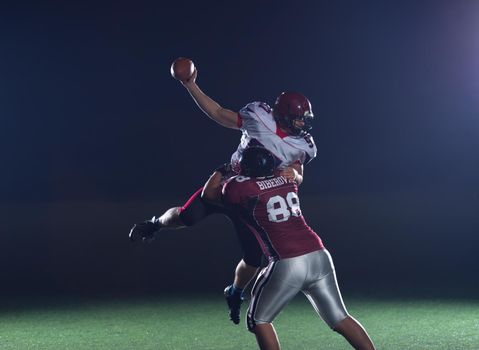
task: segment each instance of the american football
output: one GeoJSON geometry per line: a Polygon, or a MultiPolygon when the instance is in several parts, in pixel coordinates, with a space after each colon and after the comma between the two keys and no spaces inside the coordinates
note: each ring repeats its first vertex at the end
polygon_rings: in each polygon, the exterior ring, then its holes
{"type": "Polygon", "coordinates": [[[172,77],[180,81],[185,81],[191,77],[195,69],[194,63],[190,59],[183,57],[179,57],[172,63],[170,71],[172,76],[172,77]]]}

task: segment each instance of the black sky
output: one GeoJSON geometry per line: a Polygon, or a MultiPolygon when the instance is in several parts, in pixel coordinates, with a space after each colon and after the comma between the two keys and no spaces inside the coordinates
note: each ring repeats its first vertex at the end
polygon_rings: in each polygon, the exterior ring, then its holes
{"type": "Polygon", "coordinates": [[[318,157],[306,167],[301,193],[307,220],[317,229],[335,256],[343,276],[361,276],[367,269],[373,278],[394,280],[414,270],[419,278],[428,275],[442,278],[442,274],[463,271],[467,280],[479,263],[476,252],[479,223],[479,7],[478,1],[303,1],[182,2],[100,1],[93,2],[15,1],[0,3],[0,221],[2,277],[13,289],[40,284],[63,290],[79,288],[81,282],[97,287],[102,280],[111,288],[121,289],[137,278],[144,290],[153,282],[163,286],[161,279],[152,280],[150,273],[173,280],[178,273],[185,284],[203,274],[189,270],[190,262],[174,260],[179,246],[195,257],[204,250],[212,261],[202,266],[215,286],[225,282],[214,275],[230,276],[236,257],[230,254],[235,238],[221,236],[225,223],[199,227],[205,236],[220,242],[223,265],[217,263],[200,234],[183,233],[166,237],[159,247],[171,244],[171,249],[132,248],[126,238],[129,227],[137,220],[162,212],[160,206],[181,204],[201,185],[216,166],[228,160],[237,145],[241,133],[218,126],[199,111],[183,87],[169,75],[170,64],[178,55],[192,58],[197,65],[199,86],[224,107],[236,110],[256,99],[273,104],[277,95],[286,90],[302,91],[312,102],[315,120],[312,132],[319,149],[318,157]],[[177,267],[170,275],[154,270],[166,261],[177,267]],[[441,263],[444,249],[453,245],[452,253],[446,256],[447,269],[441,263]]]}
{"type": "Polygon", "coordinates": [[[479,98],[479,76],[478,5],[473,2],[410,1],[406,2],[306,2],[295,5],[264,1],[260,4],[182,3],[164,5],[123,1],[74,4],[18,2],[11,6],[4,5],[0,15],[2,87],[0,91],[2,156],[4,163],[0,184],[2,200],[108,199],[153,198],[164,192],[173,194],[198,187],[215,166],[227,160],[237,144],[240,133],[218,127],[198,110],[185,91],[169,74],[170,63],[177,56],[191,57],[199,69],[199,86],[223,106],[236,110],[252,100],[263,100],[271,104],[282,90],[299,90],[311,99],[316,117],[313,133],[319,147],[319,157],[306,168],[307,192],[367,192],[428,189],[461,190],[477,195],[479,172],[479,98]]]}

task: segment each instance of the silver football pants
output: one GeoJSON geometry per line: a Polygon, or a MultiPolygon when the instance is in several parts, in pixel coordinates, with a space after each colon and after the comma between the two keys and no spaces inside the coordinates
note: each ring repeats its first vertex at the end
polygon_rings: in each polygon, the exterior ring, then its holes
{"type": "Polygon", "coordinates": [[[262,270],[258,276],[251,293],[252,298],[248,309],[247,324],[248,328],[251,332],[256,324],[265,323],[271,323],[274,319],[292,298],[300,291],[304,293],[311,303],[318,315],[332,328],[348,316],[339,289],[331,256],[325,248],[297,257],[272,261],[262,270]]]}

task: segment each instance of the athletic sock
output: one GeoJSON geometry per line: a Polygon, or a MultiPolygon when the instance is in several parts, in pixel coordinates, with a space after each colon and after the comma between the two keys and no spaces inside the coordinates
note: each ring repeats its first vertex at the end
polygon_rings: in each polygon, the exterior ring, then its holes
{"type": "Polygon", "coordinates": [[[238,296],[243,297],[243,294],[244,290],[237,287],[233,284],[232,283],[230,290],[230,295],[238,296]]]}

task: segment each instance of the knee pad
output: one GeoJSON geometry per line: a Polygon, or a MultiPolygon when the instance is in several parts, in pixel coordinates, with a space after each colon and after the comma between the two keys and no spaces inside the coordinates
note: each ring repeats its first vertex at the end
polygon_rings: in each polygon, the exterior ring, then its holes
{"type": "MultiPolygon", "coordinates": [[[[248,315],[246,320],[247,326],[248,331],[254,334],[255,334],[255,329],[257,324],[255,320],[251,317],[248,315]]],[[[260,324],[270,324],[270,322],[260,322],[260,324]]]]}
{"type": "Polygon", "coordinates": [[[246,322],[247,330],[252,333],[255,333],[254,329],[256,325],[256,323],[252,317],[251,318],[249,314],[247,316],[246,322]]]}

